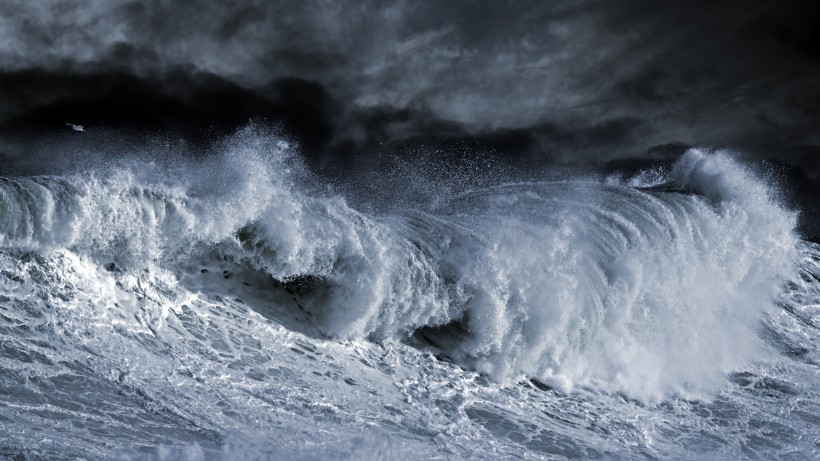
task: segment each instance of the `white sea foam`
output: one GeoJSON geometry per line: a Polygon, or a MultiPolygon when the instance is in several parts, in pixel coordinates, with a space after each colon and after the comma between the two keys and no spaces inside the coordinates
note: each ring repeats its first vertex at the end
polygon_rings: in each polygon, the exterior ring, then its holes
{"type": "Polygon", "coordinates": [[[765,356],[766,348],[755,331],[764,313],[769,311],[784,279],[792,273],[795,255],[794,216],[771,199],[764,183],[725,153],[689,150],[668,174],[664,191],[585,180],[513,184],[468,191],[426,209],[399,202],[388,212],[370,215],[350,208],[343,198],[313,191],[289,144],[251,127],[225,142],[222,155],[186,168],[186,176],[142,164],[128,164],[59,177],[5,178],[0,186],[3,218],[0,225],[3,246],[47,253],[59,248],[85,254],[126,271],[152,266],[175,270],[195,255],[217,254],[239,266],[256,268],[281,282],[299,284],[299,302],[325,334],[342,339],[404,340],[410,337],[428,342],[459,363],[506,382],[525,375],[565,390],[584,386],[653,401],[669,393],[701,397],[710,395],[726,374],[765,356]]]}

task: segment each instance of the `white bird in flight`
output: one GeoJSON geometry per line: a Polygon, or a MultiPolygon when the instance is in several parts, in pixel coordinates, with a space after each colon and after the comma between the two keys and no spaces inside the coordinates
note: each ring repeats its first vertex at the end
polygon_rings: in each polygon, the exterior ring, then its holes
{"type": "Polygon", "coordinates": [[[74,124],[70,123],[66,123],[66,125],[71,127],[72,130],[80,132],[84,132],[85,130],[83,125],[74,124]]]}

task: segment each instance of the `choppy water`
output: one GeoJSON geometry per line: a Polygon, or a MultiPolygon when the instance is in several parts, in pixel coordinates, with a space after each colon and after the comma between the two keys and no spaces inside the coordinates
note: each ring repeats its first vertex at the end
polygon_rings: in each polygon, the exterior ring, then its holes
{"type": "Polygon", "coordinates": [[[293,147],[271,135],[249,128],[224,143],[222,155],[174,167],[144,162],[120,162],[54,176],[0,177],[0,454],[13,459],[394,459],[711,458],[816,459],[820,453],[820,245],[800,240],[794,232],[796,214],[780,206],[768,184],[724,153],[691,150],[668,172],[643,175],[630,181],[583,179],[505,184],[461,190],[427,203],[400,202],[377,212],[356,211],[342,196],[312,188],[293,147]]]}

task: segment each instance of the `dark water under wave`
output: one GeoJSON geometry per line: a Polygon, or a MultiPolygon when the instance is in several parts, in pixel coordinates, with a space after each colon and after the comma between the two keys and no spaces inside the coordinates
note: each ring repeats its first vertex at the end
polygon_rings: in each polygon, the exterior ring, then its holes
{"type": "Polygon", "coordinates": [[[196,164],[173,167],[144,162],[122,163],[56,176],[0,177],[0,455],[30,459],[280,459],[442,459],[670,457],[813,459],[820,450],[820,332],[820,247],[794,235],[795,214],[779,205],[766,183],[724,153],[689,150],[669,172],[642,175],[629,181],[589,179],[512,183],[462,190],[427,204],[403,202],[381,212],[358,212],[341,197],[311,188],[291,145],[250,128],[226,143],[224,154],[196,164]]]}

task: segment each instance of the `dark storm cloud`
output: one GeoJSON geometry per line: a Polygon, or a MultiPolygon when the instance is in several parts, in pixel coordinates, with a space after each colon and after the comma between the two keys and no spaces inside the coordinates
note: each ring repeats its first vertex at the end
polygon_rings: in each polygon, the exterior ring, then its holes
{"type": "Polygon", "coordinates": [[[281,121],[321,165],[345,162],[393,144],[453,145],[466,142],[481,144],[510,155],[556,163],[616,162],[632,159],[667,159],[677,152],[663,145],[714,145],[736,147],[755,157],[774,157],[811,169],[807,177],[818,177],[817,165],[801,153],[820,145],[820,62],[815,46],[820,15],[811,2],[661,2],[637,0],[616,3],[594,0],[563,2],[391,1],[362,3],[322,1],[265,2],[261,1],[193,2],[102,0],[43,2],[0,0],[0,119],[7,130],[62,128],[65,121],[101,126],[176,131],[190,137],[211,126],[233,126],[255,117],[281,121]]]}
{"type": "Polygon", "coordinates": [[[334,122],[331,117],[337,107],[322,85],[294,78],[282,78],[272,81],[263,88],[249,89],[212,74],[191,74],[185,71],[168,71],[157,77],[137,77],[132,74],[118,71],[89,74],[62,73],[27,70],[0,75],[0,87],[5,88],[4,107],[11,112],[4,121],[3,132],[31,135],[66,130],[66,122],[82,123],[90,129],[104,127],[140,133],[170,132],[193,140],[206,134],[214,138],[252,120],[267,120],[279,124],[291,135],[301,140],[303,149],[311,153],[333,140],[334,122]]]}

